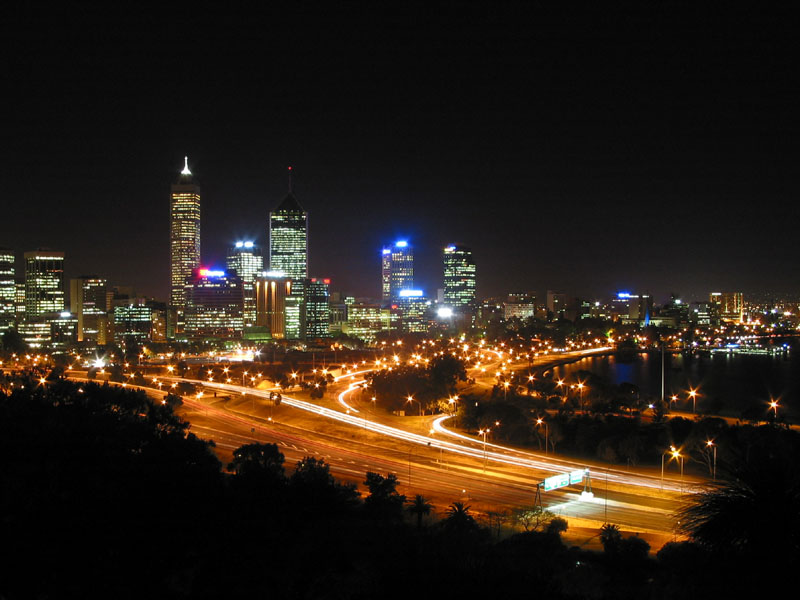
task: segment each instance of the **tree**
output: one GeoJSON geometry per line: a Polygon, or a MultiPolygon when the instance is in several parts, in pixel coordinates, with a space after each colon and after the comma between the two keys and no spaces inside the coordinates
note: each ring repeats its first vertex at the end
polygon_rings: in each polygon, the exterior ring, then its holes
{"type": "Polygon", "coordinates": [[[600,533],[600,540],[606,553],[613,553],[618,550],[619,547],[622,540],[622,536],[618,525],[605,523],[601,528],[600,533]]]}
{"type": "Polygon", "coordinates": [[[445,530],[455,533],[466,533],[474,531],[478,529],[478,525],[470,512],[471,507],[460,502],[454,502],[446,509],[447,517],[441,524],[445,530]]]}
{"type": "Polygon", "coordinates": [[[427,499],[422,494],[417,494],[409,503],[406,510],[413,515],[415,515],[417,520],[417,528],[421,530],[423,517],[428,515],[433,509],[433,505],[429,503],[427,499]]]}
{"type": "Polygon", "coordinates": [[[2,347],[5,352],[10,354],[15,353],[20,354],[25,352],[29,348],[17,330],[13,328],[9,328],[2,334],[2,347]]]}
{"type": "Polygon", "coordinates": [[[396,490],[397,482],[397,476],[391,473],[384,477],[379,474],[372,472],[367,472],[364,484],[368,487],[370,494],[365,500],[364,505],[366,511],[374,515],[393,520],[399,519],[402,514],[402,508],[406,498],[404,495],[400,495],[396,490]]]}
{"type": "Polygon", "coordinates": [[[515,509],[512,514],[514,522],[522,526],[527,531],[540,531],[546,528],[555,517],[555,514],[546,510],[540,505],[536,505],[531,507],[523,507],[515,509]]]}
{"type": "Polygon", "coordinates": [[[228,464],[228,469],[240,476],[267,476],[274,479],[285,479],[283,466],[285,457],[278,449],[277,444],[269,444],[253,443],[241,446],[233,452],[233,461],[228,464]]]}

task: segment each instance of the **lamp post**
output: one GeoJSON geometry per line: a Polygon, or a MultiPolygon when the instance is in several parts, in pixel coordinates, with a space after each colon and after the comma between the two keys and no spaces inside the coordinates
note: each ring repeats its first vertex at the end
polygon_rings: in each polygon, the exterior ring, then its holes
{"type": "Polygon", "coordinates": [[[664,455],[670,454],[672,458],[679,459],[680,464],[681,486],[681,494],[682,492],[683,466],[683,457],[680,453],[674,446],[670,446],[670,449],[662,453],[661,462],[661,488],[663,491],[664,465],[664,455]]]}
{"type": "Polygon", "coordinates": [[[415,400],[410,394],[407,398],[407,403],[416,402],[418,402],[417,403],[419,407],[419,416],[422,416],[421,402],[417,400],[415,400]]]}
{"type": "Polygon", "coordinates": [[[579,390],[579,403],[582,411],[584,410],[582,398],[583,390],[585,386],[582,382],[578,382],[577,386],[579,390]]]}
{"type": "Polygon", "coordinates": [[[483,469],[485,473],[486,467],[487,458],[486,441],[486,436],[490,431],[489,427],[485,429],[481,429],[477,432],[483,436],[484,456],[484,462],[483,469]]]}
{"type": "Polygon", "coordinates": [[[688,393],[693,403],[693,413],[696,413],[696,403],[697,391],[693,389],[691,389],[688,393]]]}
{"type": "Polygon", "coordinates": [[[777,424],[777,410],[779,406],[778,402],[774,400],[771,400],[769,404],[770,408],[774,410],[774,415],[775,421],[777,424]]]}
{"type": "Polygon", "coordinates": [[[544,424],[545,430],[545,454],[547,457],[548,451],[548,423],[541,418],[537,418],[537,425],[541,425],[544,424]]]}
{"type": "Polygon", "coordinates": [[[716,481],[716,474],[717,454],[717,450],[716,446],[712,440],[707,440],[706,444],[707,448],[711,448],[713,451],[713,455],[712,480],[716,481]]]}
{"type": "Polygon", "coordinates": [[[507,400],[507,392],[510,385],[511,384],[507,381],[505,381],[503,382],[504,392],[504,400],[507,400]]]}

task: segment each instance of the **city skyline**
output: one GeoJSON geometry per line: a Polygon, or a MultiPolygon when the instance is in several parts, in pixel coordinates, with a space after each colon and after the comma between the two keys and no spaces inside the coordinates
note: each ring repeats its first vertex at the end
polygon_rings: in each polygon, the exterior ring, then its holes
{"type": "Polygon", "coordinates": [[[267,247],[262,224],[285,190],[285,167],[296,166],[295,190],[311,216],[309,273],[331,277],[333,289],[374,297],[374,256],[386,241],[405,237],[415,245],[415,279],[426,292],[440,287],[440,249],[450,242],[472,247],[477,261],[479,297],[557,288],[579,296],[605,296],[622,289],[652,294],[660,302],[673,290],[688,298],[704,298],[712,288],[800,294],[800,251],[793,242],[797,191],[791,52],[792,32],[782,15],[738,7],[710,17],[672,5],[657,13],[643,8],[604,7],[566,16],[540,8],[518,15],[513,7],[433,12],[422,20],[410,6],[391,16],[341,13],[328,17],[300,7],[275,12],[272,23],[299,23],[317,43],[296,45],[294,28],[248,24],[229,37],[198,14],[186,15],[187,31],[176,34],[163,20],[133,16],[119,23],[102,14],[16,15],[5,39],[12,61],[7,145],[0,151],[0,179],[11,202],[4,215],[0,243],[19,254],[41,246],[66,252],[67,279],[87,273],[165,300],[168,296],[166,194],[186,154],[203,189],[203,260],[221,266],[231,243],[245,238],[267,247]],[[214,43],[194,45],[194,36],[215,30],[214,43]],[[80,35],[97,32],[88,45],[80,35]]]}

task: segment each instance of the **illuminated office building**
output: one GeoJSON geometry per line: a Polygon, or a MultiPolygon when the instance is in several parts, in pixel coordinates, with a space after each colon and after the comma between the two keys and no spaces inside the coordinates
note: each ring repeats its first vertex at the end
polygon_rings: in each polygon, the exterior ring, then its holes
{"type": "Polygon", "coordinates": [[[92,342],[102,345],[106,344],[105,328],[107,313],[107,280],[102,278],[93,278],[85,276],[70,280],[70,309],[77,319],[77,342],[92,342]]]}
{"type": "Polygon", "coordinates": [[[377,304],[369,304],[355,303],[347,306],[347,321],[342,324],[342,332],[349,335],[370,343],[375,341],[379,333],[387,331],[394,331],[398,328],[399,315],[397,311],[382,307],[377,304]]]}
{"type": "Polygon", "coordinates": [[[428,323],[427,314],[431,304],[424,296],[422,290],[403,289],[399,293],[399,297],[396,304],[400,312],[401,320],[401,331],[404,333],[424,333],[428,331],[428,323]]]}
{"type": "Polygon", "coordinates": [[[382,252],[382,276],[381,280],[382,290],[382,299],[384,303],[397,302],[400,298],[400,290],[413,289],[413,247],[405,240],[398,240],[390,247],[383,247],[382,252]]]}
{"type": "Polygon", "coordinates": [[[14,325],[16,321],[16,293],[15,270],[15,257],[13,251],[5,248],[0,248],[0,333],[14,325]]]}
{"type": "Polygon", "coordinates": [[[227,257],[227,267],[229,271],[234,271],[242,281],[244,292],[244,309],[243,318],[245,329],[254,326],[256,309],[255,304],[255,281],[257,276],[264,271],[263,256],[260,248],[251,241],[238,241],[230,250],[227,257]]]}
{"type": "Polygon", "coordinates": [[[244,295],[242,281],[238,276],[226,274],[224,270],[196,269],[187,281],[186,288],[186,308],[185,333],[191,337],[223,337],[234,338],[242,336],[243,326],[244,295]]]}
{"type": "Polygon", "coordinates": [[[65,305],[64,278],[64,252],[38,250],[24,253],[25,269],[25,319],[34,319],[49,313],[60,313],[64,311],[65,305]]]}
{"type": "Polygon", "coordinates": [[[740,292],[714,292],[710,294],[710,303],[716,308],[719,315],[722,320],[740,323],[744,320],[744,311],[743,294],[740,292]]]}
{"type": "Polygon", "coordinates": [[[443,253],[444,275],[444,295],[443,299],[445,306],[452,308],[456,313],[470,312],[475,309],[476,289],[476,268],[470,248],[452,244],[445,247],[443,253]]]}
{"type": "Polygon", "coordinates": [[[269,241],[269,271],[283,273],[292,283],[290,296],[286,300],[286,323],[285,327],[286,339],[298,339],[304,336],[304,325],[302,321],[305,280],[308,276],[308,215],[292,193],[290,185],[290,191],[276,209],[270,212],[268,237],[269,241]]]}
{"type": "Polygon", "coordinates": [[[194,270],[199,268],[201,259],[200,234],[200,187],[194,182],[192,174],[188,167],[188,156],[184,168],[181,172],[177,182],[171,186],[170,220],[171,286],[170,303],[175,315],[174,333],[182,333],[184,326],[184,315],[186,307],[186,288],[187,278],[191,276],[194,270]]]}
{"type": "Polygon", "coordinates": [[[330,336],[330,308],[329,304],[330,294],[330,279],[311,278],[306,281],[305,298],[305,307],[306,337],[314,339],[317,338],[325,338],[330,336]]]}
{"type": "Polygon", "coordinates": [[[256,327],[265,329],[268,334],[274,339],[286,339],[286,299],[292,295],[292,280],[285,277],[282,273],[266,272],[256,278],[255,285],[256,309],[256,327]]]}

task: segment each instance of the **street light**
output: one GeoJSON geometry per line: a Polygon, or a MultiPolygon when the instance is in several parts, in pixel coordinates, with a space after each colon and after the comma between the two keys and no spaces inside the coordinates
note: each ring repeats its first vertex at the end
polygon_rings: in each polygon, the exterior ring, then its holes
{"type": "Polygon", "coordinates": [[[417,400],[416,400],[411,396],[409,395],[407,398],[407,403],[415,402],[419,405],[419,409],[420,413],[419,416],[422,416],[421,402],[417,400]]]}
{"type": "Polygon", "coordinates": [[[707,448],[713,448],[713,458],[712,479],[716,481],[716,472],[717,454],[717,450],[716,446],[712,440],[707,440],[706,444],[707,448]]]}
{"type": "Polygon", "coordinates": [[[485,473],[486,467],[487,458],[486,441],[486,436],[490,431],[489,427],[485,429],[481,429],[477,432],[483,436],[484,456],[484,465],[483,469],[485,473]]]}
{"type": "Polygon", "coordinates": [[[537,422],[536,420],[537,425],[541,425],[544,424],[545,428],[545,454],[547,457],[548,451],[548,423],[541,418],[537,418],[537,422]]]}
{"type": "Polygon", "coordinates": [[[664,457],[666,454],[670,454],[672,458],[679,459],[680,464],[681,486],[681,493],[682,491],[683,467],[683,457],[675,446],[670,446],[670,449],[662,453],[661,462],[661,488],[663,491],[664,465],[664,457]]]}
{"type": "Polygon", "coordinates": [[[777,410],[779,406],[778,402],[774,400],[771,400],[769,404],[771,409],[775,410],[774,411],[775,422],[777,423],[777,410]]]}
{"type": "Polygon", "coordinates": [[[688,393],[693,403],[693,413],[696,413],[696,401],[697,391],[693,389],[691,389],[688,393]]]}

